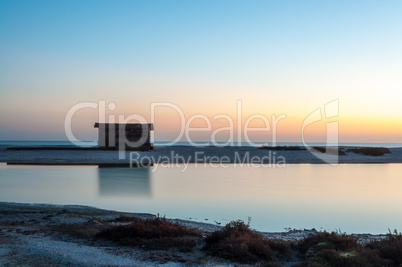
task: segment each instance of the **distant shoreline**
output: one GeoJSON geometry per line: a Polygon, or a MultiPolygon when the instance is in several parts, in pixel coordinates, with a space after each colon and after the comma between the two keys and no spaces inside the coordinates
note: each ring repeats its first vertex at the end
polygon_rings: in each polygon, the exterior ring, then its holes
{"type": "Polygon", "coordinates": [[[130,166],[130,161],[132,166],[149,166],[155,164],[198,164],[202,163],[211,164],[263,164],[275,166],[282,164],[324,164],[328,163],[333,164],[367,164],[394,163],[402,163],[402,148],[389,148],[390,153],[378,156],[360,154],[352,152],[347,152],[352,148],[360,148],[339,146],[347,153],[338,156],[333,154],[313,153],[305,149],[296,151],[292,150],[264,149],[260,149],[257,147],[239,147],[229,146],[223,147],[203,146],[156,146],[153,151],[129,151],[118,153],[120,151],[91,149],[85,150],[78,150],[70,148],[66,150],[54,147],[50,150],[37,149],[7,150],[8,146],[0,146],[0,162],[5,162],[9,164],[44,165],[94,165],[117,166],[130,166]]]}

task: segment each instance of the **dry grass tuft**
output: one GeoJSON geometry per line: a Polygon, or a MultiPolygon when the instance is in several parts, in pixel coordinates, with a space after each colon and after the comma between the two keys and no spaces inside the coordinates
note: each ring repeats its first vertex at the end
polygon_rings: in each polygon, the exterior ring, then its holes
{"type": "MultiPolygon", "coordinates": [[[[176,223],[169,222],[165,217],[158,217],[160,216],[154,218],[142,219],[134,217],[130,217],[131,224],[113,226],[98,233],[97,236],[103,238],[109,239],[122,245],[131,246],[139,246],[145,249],[167,249],[174,247],[182,251],[190,251],[196,244],[194,237],[202,237],[201,232],[197,229],[189,228],[176,223]]],[[[127,221],[127,217],[122,220],[127,221]]]]}
{"type": "Polygon", "coordinates": [[[375,250],[378,250],[379,254],[380,257],[387,260],[391,261],[396,265],[402,265],[402,234],[397,232],[395,229],[393,233],[390,232],[387,236],[387,238],[378,241],[374,241],[369,244],[368,247],[375,250]]]}
{"type": "Polygon", "coordinates": [[[379,256],[377,250],[369,249],[364,245],[357,243],[357,241],[354,237],[343,234],[323,232],[319,232],[306,238],[299,243],[298,247],[301,253],[304,253],[306,260],[299,266],[377,266],[383,266],[383,261],[379,256]]]}
{"type": "Polygon", "coordinates": [[[291,253],[289,243],[277,240],[270,240],[250,229],[250,227],[242,221],[232,221],[220,230],[214,232],[205,239],[206,243],[203,249],[207,251],[211,255],[227,259],[235,262],[246,263],[266,262],[272,260],[274,254],[281,256],[284,254],[287,258],[291,253]]]}
{"type": "Polygon", "coordinates": [[[131,222],[135,221],[133,222],[137,221],[138,217],[128,216],[123,214],[119,214],[121,215],[117,218],[111,221],[120,222],[131,222]]]}
{"type": "Polygon", "coordinates": [[[300,242],[298,246],[301,252],[305,253],[309,250],[320,251],[318,250],[325,249],[346,250],[354,249],[358,247],[358,244],[356,239],[352,237],[345,234],[339,234],[334,232],[330,233],[324,231],[307,237],[300,242]]]}

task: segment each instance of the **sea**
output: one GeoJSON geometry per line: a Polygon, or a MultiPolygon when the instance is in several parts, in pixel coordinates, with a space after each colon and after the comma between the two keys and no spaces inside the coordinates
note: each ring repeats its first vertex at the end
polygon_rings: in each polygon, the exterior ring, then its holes
{"type": "MultiPolygon", "coordinates": [[[[232,142],[234,143],[218,142],[214,143],[210,142],[176,142],[174,143],[166,141],[156,141],[152,143],[156,146],[173,146],[171,145],[178,146],[243,146],[247,147],[254,146],[272,146],[272,143],[256,142],[251,144],[247,142],[232,142]]],[[[67,141],[4,141],[0,140],[0,146],[65,146],[74,146],[73,142],[67,141]]],[[[402,143],[338,143],[339,146],[349,146],[353,147],[357,146],[372,147],[385,147],[389,148],[402,147],[402,143]]],[[[304,144],[300,142],[277,142],[275,146],[303,146],[304,144]]],[[[85,141],[85,146],[98,146],[98,141],[85,141]]],[[[308,145],[311,146],[325,146],[327,143],[321,143],[317,142],[315,143],[309,142],[308,145]]],[[[329,145],[335,145],[334,143],[329,145]]]]}
{"type": "MultiPolygon", "coordinates": [[[[385,234],[390,229],[402,230],[402,164],[340,164],[336,167],[324,164],[289,164],[283,167],[266,167],[258,165],[221,167],[190,164],[184,171],[181,166],[167,165],[139,168],[103,168],[96,166],[53,166],[11,165],[0,163],[0,202],[37,203],[65,205],[83,205],[112,210],[137,213],[148,213],[164,215],[169,218],[176,218],[220,225],[224,225],[233,220],[251,221],[251,227],[259,231],[272,232],[282,232],[288,229],[312,229],[353,233],[385,234]]],[[[71,145],[71,143],[63,141],[1,141],[0,146],[26,146],[71,145]]],[[[373,144],[349,143],[340,145],[353,146],[367,146],[400,147],[400,144],[373,144]]],[[[278,143],[278,145],[302,145],[297,143],[278,143]]],[[[165,144],[156,141],[156,146],[165,144]]],[[[191,145],[187,143],[180,143],[176,145],[191,145]]]]}

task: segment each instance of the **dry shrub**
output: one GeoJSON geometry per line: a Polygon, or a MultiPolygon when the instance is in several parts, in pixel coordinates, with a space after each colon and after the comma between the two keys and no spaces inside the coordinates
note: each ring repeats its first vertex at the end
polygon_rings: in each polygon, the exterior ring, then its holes
{"type": "Polygon", "coordinates": [[[291,246],[295,244],[293,242],[276,239],[266,239],[266,241],[269,246],[274,253],[277,258],[289,258],[293,255],[292,254],[291,246]]]}
{"type": "Polygon", "coordinates": [[[121,215],[115,219],[114,219],[110,221],[121,222],[130,222],[137,221],[138,217],[128,216],[123,214],[119,214],[121,215]]]}
{"type": "Polygon", "coordinates": [[[258,261],[264,261],[271,260],[272,256],[272,252],[266,238],[250,229],[249,226],[242,221],[232,221],[220,230],[214,232],[205,239],[206,243],[204,249],[211,255],[231,260],[232,261],[244,263],[254,263],[258,261]]]}
{"type": "Polygon", "coordinates": [[[131,223],[124,225],[117,225],[109,228],[98,233],[97,236],[117,242],[122,245],[135,246],[139,246],[145,249],[167,249],[171,247],[176,247],[183,251],[190,251],[196,244],[194,237],[202,237],[201,232],[197,229],[185,227],[177,223],[173,223],[169,221],[164,217],[159,217],[145,219],[130,217],[131,223]]]}
{"type": "Polygon", "coordinates": [[[299,242],[298,247],[301,252],[309,254],[309,257],[300,266],[360,266],[382,266],[383,262],[378,253],[378,250],[374,249],[370,249],[363,245],[357,243],[357,241],[354,237],[343,234],[323,232],[319,232],[306,238],[299,242]]]}
{"type": "Polygon", "coordinates": [[[382,266],[382,262],[378,255],[379,254],[375,251],[368,250],[361,246],[361,247],[351,251],[341,251],[333,249],[324,249],[319,251],[309,262],[321,263],[325,266],[348,267],[346,266],[361,267],[382,266]]]}
{"type": "Polygon", "coordinates": [[[402,234],[397,232],[395,229],[394,233],[388,233],[387,238],[376,241],[372,241],[367,247],[373,249],[378,250],[381,258],[391,261],[395,264],[397,265],[401,265],[402,263],[402,234]]]}
{"type": "Polygon", "coordinates": [[[359,247],[357,241],[354,237],[343,234],[339,234],[334,232],[330,233],[323,231],[325,232],[321,232],[311,235],[300,241],[298,246],[300,251],[304,253],[311,249],[314,251],[318,251],[322,249],[329,249],[340,250],[342,251],[355,249],[359,247]]]}

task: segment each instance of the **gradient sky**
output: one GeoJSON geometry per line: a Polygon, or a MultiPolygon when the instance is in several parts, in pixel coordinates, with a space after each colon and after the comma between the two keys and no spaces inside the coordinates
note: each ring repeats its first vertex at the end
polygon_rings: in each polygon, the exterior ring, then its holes
{"type": "MultiPolygon", "coordinates": [[[[262,114],[270,118],[272,114],[286,114],[287,118],[278,123],[278,141],[299,142],[302,122],[314,110],[335,99],[339,99],[339,133],[341,142],[402,142],[402,1],[236,1],[232,0],[202,1],[40,1],[1,0],[0,6],[0,140],[66,140],[64,129],[64,118],[70,107],[83,101],[115,103],[118,108],[106,114],[140,114],[150,121],[150,103],[155,102],[169,102],[181,107],[187,119],[196,114],[203,114],[210,118],[219,114],[227,114],[235,120],[237,100],[242,100],[244,122],[251,114],[262,114]]],[[[179,127],[178,115],[167,107],[156,110],[155,129],[155,141],[176,139],[179,127]]],[[[96,140],[96,132],[92,124],[99,119],[96,110],[86,109],[76,113],[73,119],[73,131],[79,139],[96,140]]],[[[309,141],[322,141],[325,136],[325,120],[308,129],[309,141]]],[[[270,141],[270,133],[256,137],[255,141],[270,141]]],[[[192,138],[196,140],[209,140],[206,133],[192,138]]],[[[193,126],[203,126],[203,121],[194,121],[193,126]]],[[[219,127],[221,122],[213,121],[213,128],[219,127]]],[[[254,120],[254,126],[262,125],[262,121],[254,120]]]]}

